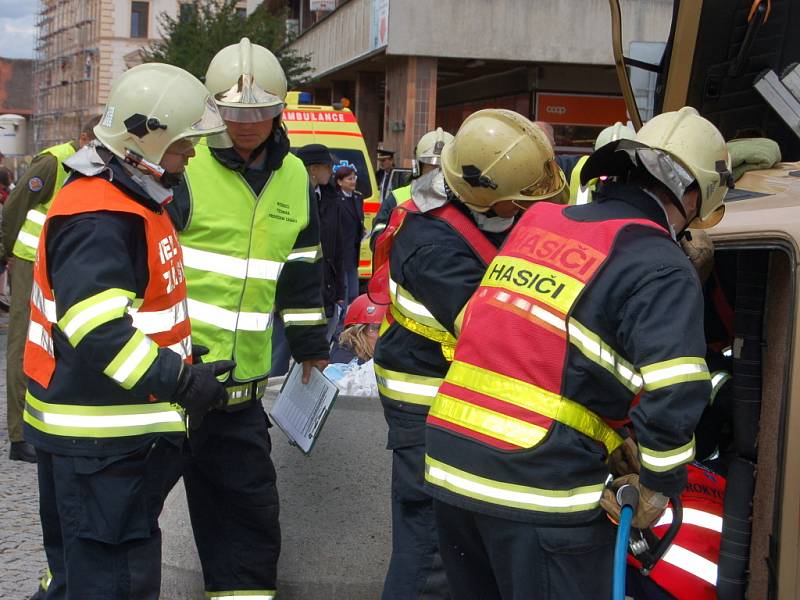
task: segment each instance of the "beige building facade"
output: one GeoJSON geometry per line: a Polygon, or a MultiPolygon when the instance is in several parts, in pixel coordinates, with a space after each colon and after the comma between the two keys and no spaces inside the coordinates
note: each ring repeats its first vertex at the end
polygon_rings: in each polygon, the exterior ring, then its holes
{"type": "Polygon", "coordinates": [[[174,0],[154,0],[147,2],[135,2],[123,0],[41,0],[38,14],[36,54],[34,76],[34,139],[37,150],[76,137],[87,120],[101,112],[113,81],[127,68],[141,61],[135,58],[138,49],[158,37],[157,17],[162,12],[177,13],[179,3],[174,0]]]}
{"type": "MultiPolygon", "coordinates": [[[[161,13],[177,16],[184,2],[173,0],[40,0],[37,16],[37,39],[34,74],[34,143],[37,150],[74,138],[78,135],[83,124],[93,116],[101,113],[113,83],[126,70],[142,62],[141,48],[160,38],[159,23],[161,13]]],[[[246,0],[241,0],[242,11],[248,6],[246,0]]]]}
{"type": "MultiPolygon", "coordinates": [[[[339,0],[335,9],[316,17],[289,46],[302,55],[310,55],[313,72],[312,87],[316,103],[326,103],[344,96],[350,99],[369,148],[375,149],[379,144],[398,151],[399,165],[410,166],[414,145],[422,134],[438,125],[454,132],[468,114],[483,107],[509,108],[555,126],[556,143],[561,151],[586,150],[602,126],[627,117],[618,86],[611,47],[611,20],[608,0],[490,0],[439,0],[421,3],[417,0],[339,0]]],[[[671,20],[673,0],[623,0],[623,34],[626,50],[633,43],[665,43],[671,20]]],[[[293,0],[294,13],[302,5],[307,0],[293,0]]]]}

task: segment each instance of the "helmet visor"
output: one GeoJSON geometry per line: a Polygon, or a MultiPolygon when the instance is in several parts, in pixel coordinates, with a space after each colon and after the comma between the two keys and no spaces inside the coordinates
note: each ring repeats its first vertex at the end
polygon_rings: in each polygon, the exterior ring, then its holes
{"type": "Polygon", "coordinates": [[[559,194],[565,188],[566,182],[564,175],[560,168],[554,159],[550,159],[545,163],[543,171],[542,177],[534,183],[520,191],[519,201],[531,202],[550,199],[559,194]]]}
{"type": "Polygon", "coordinates": [[[262,107],[255,107],[241,106],[235,107],[222,105],[218,107],[222,118],[226,121],[241,123],[250,123],[266,121],[274,118],[280,115],[283,110],[284,106],[282,103],[278,105],[262,107]]]}
{"type": "Polygon", "coordinates": [[[637,150],[635,154],[638,161],[652,176],[669,189],[679,203],[683,198],[687,190],[696,180],[693,174],[676,159],[665,151],[649,148],[642,148],[637,150]]]}
{"type": "Polygon", "coordinates": [[[221,132],[225,130],[225,124],[216,104],[209,95],[206,100],[206,105],[202,116],[195,122],[191,125],[190,130],[186,132],[186,137],[193,136],[201,136],[221,132]]]}
{"type": "Polygon", "coordinates": [[[416,159],[418,162],[437,166],[441,164],[441,157],[438,155],[421,155],[416,159]]]}

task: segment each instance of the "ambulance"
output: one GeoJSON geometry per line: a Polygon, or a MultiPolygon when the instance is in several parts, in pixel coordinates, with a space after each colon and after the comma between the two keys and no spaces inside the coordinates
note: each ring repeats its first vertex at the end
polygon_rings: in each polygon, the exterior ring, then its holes
{"type": "MultiPolygon", "coordinates": [[[[306,145],[315,143],[322,144],[328,147],[334,160],[334,166],[341,165],[354,167],[357,173],[357,190],[363,195],[365,227],[368,234],[371,230],[373,220],[380,207],[380,197],[371,160],[355,115],[340,102],[329,106],[310,104],[311,96],[309,92],[288,92],[287,97],[287,105],[283,113],[283,121],[288,132],[293,152],[306,145]]],[[[371,253],[367,236],[362,240],[358,269],[360,278],[367,279],[371,276],[371,253]]]]}

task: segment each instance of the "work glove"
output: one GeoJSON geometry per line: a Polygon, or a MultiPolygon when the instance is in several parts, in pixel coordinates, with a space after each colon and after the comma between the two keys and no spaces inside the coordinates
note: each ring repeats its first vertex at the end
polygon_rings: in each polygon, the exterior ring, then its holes
{"type": "Polygon", "coordinates": [[[638,457],[638,449],[636,443],[629,437],[608,457],[608,466],[609,470],[614,477],[620,477],[631,474],[638,474],[641,467],[638,457]]]}
{"type": "Polygon", "coordinates": [[[691,229],[686,231],[691,234],[681,237],[680,244],[684,252],[690,260],[700,279],[701,283],[705,283],[713,271],[714,265],[714,246],[709,235],[705,230],[697,229],[691,229]]]}
{"type": "Polygon", "coordinates": [[[644,529],[649,528],[661,517],[668,503],[668,498],[662,494],[651,490],[639,482],[639,475],[631,474],[613,480],[609,488],[604,489],[600,502],[601,506],[615,522],[619,522],[621,508],[616,498],[616,493],[619,488],[625,485],[633,485],[639,490],[639,501],[631,524],[633,528],[644,529]]]}
{"type": "Polygon", "coordinates": [[[192,364],[198,364],[203,362],[202,357],[208,354],[210,351],[208,347],[202,345],[192,344],[192,364]]]}
{"type": "Polygon", "coordinates": [[[185,410],[187,417],[187,425],[189,429],[198,429],[206,413],[213,409],[226,407],[228,400],[228,393],[223,384],[216,377],[228,372],[234,368],[236,363],[230,360],[221,360],[208,363],[194,364],[185,364],[179,377],[178,386],[173,398],[175,402],[185,410]]]}

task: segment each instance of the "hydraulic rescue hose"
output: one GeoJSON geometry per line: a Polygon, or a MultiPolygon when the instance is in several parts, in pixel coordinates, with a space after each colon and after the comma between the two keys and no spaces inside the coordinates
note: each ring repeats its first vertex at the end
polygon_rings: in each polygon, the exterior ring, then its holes
{"type": "Polygon", "coordinates": [[[621,508],[616,540],[614,557],[613,574],[612,600],[625,600],[625,586],[627,563],[627,554],[632,520],[639,500],[638,489],[631,485],[624,485],[617,490],[616,498],[621,508]]]}

